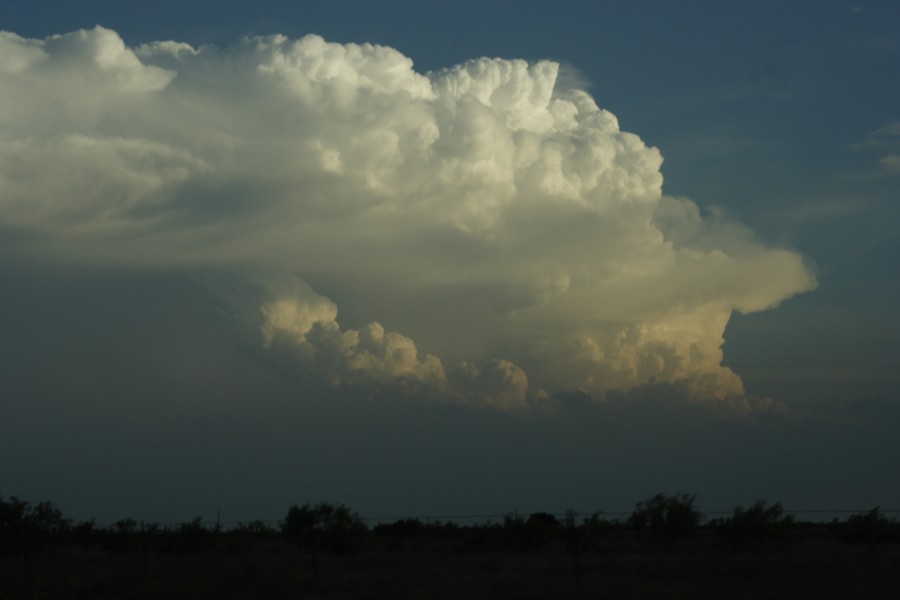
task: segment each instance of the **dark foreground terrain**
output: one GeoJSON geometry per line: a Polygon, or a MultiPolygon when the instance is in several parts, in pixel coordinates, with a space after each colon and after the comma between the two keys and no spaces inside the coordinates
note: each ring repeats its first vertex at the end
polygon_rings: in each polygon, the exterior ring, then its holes
{"type": "Polygon", "coordinates": [[[726,544],[712,531],[699,531],[688,540],[650,542],[629,531],[612,532],[591,549],[579,549],[558,539],[548,539],[535,547],[501,548],[477,535],[435,538],[418,536],[371,536],[362,548],[340,550],[303,548],[275,534],[237,539],[226,534],[209,534],[199,545],[175,547],[138,541],[126,547],[100,544],[56,543],[29,554],[0,556],[0,600],[55,598],[116,599],[198,598],[397,599],[519,598],[530,599],[591,598],[900,598],[900,542],[850,543],[836,539],[823,527],[810,527],[782,541],[737,546],[726,544]]]}
{"type": "Polygon", "coordinates": [[[600,512],[585,517],[568,510],[561,521],[554,514],[506,515],[501,522],[467,525],[404,519],[371,527],[345,505],[323,503],[291,506],[277,526],[260,521],[230,527],[204,526],[200,518],[176,526],[140,523],[128,518],[99,529],[92,520],[75,524],[48,501],[33,506],[16,498],[0,499],[0,600],[85,599],[399,599],[635,599],[639,598],[900,599],[900,523],[875,509],[826,524],[797,522],[777,505],[760,501],[747,508],[737,507],[731,517],[705,521],[694,506],[695,496],[659,494],[638,504],[628,520],[606,520],[600,512]]]}

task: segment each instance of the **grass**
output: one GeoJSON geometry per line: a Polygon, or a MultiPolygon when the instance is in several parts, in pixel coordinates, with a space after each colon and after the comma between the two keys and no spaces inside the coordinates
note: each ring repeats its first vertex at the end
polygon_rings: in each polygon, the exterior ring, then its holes
{"type": "Polygon", "coordinates": [[[226,534],[210,534],[206,544],[176,547],[159,542],[128,547],[58,542],[46,545],[27,556],[7,554],[0,557],[0,600],[68,598],[113,599],[249,598],[280,599],[447,599],[690,598],[895,598],[900,587],[900,542],[848,543],[831,534],[825,526],[794,527],[787,539],[767,544],[737,547],[726,543],[713,530],[703,529],[689,537],[660,544],[640,537],[626,528],[609,532],[597,543],[576,553],[556,535],[539,548],[516,548],[494,543],[475,543],[462,531],[456,536],[415,535],[402,538],[369,534],[364,544],[354,553],[318,552],[318,574],[311,570],[308,551],[274,534],[233,538],[226,534]]]}

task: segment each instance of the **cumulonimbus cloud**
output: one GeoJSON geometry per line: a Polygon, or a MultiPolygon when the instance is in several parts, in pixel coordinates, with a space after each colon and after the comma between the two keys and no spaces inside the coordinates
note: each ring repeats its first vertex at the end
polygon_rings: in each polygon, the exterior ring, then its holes
{"type": "Polygon", "coordinates": [[[715,213],[705,215],[688,199],[663,195],[660,152],[626,131],[583,90],[562,88],[557,63],[481,58],[437,72],[418,74],[409,58],[386,46],[329,43],[314,34],[295,41],[281,36],[247,38],[227,48],[160,42],[130,48],[112,31],[101,27],[38,40],[0,32],[0,227],[17,235],[10,249],[22,254],[93,263],[283,270],[291,281],[267,288],[255,302],[259,340],[274,352],[290,352],[297,366],[336,384],[399,383],[418,386],[419,393],[512,410],[548,401],[556,390],[582,390],[594,396],[655,382],[677,383],[710,400],[742,395],[741,379],[722,364],[723,331],[733,311],[760,312],[815,286],[815,278],[796,252],[759,243],[749,230],[715,213]]]}

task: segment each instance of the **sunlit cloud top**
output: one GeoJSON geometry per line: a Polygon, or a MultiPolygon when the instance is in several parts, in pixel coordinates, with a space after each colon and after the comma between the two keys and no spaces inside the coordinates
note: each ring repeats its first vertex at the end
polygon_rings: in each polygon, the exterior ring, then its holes
{"type": "Polygon", "coordinates": [[[551,405],[554,392],[580,390],[600,401],[606,392],[662,382],[683,384],[700,400],[727,400],[744,394],[740,378],[721,364],[723,334],[731,313],[766,310],[816,285],[814,277],[798,253],[760,243],[751,231],[714,211],[705,215],[690,199],[664,195],[660,152],[627,131],[584,90],[562,87],[557,63],[480,58],[435,72],[418,73],[411,59],[386,46],[329,43],[317,36],[248,38],[226,48],[160,42],[129,48],[115,32],[100,27],[37,41],[0,33],[0,228],[11,234],[6,250],[34,260],[229,271],[246,281],[250,294],[229,294],[231,310],[252,320],[257,344],[296,373],[299,384],[399,390],[424,398],[512,410],[551,405]]]}

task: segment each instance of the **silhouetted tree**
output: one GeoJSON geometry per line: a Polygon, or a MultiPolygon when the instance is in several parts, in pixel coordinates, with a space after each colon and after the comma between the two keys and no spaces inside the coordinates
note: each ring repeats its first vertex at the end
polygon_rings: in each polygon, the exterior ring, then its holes
{"type": "Polygon", "coordinates": [[[34,506],[15,497],[5,501],[0,497],[0,551],[10,551],[20,554],[27,560],[33,548],[51,539],[60,539],[71,531],[71,521],[64,518],[59,510],[49,501],[40,502],[34,506]]]}
{"type": "Polygon", "coordinates": [[[426,526],[418,519],[410,518],[408,519],[401,519],[391,523],[383,523],[376,525],[373,529],[373,533],[377,536],[388,539],[388,548],[393,551],[404,549],[411,540],[422,537],[426,534],[426,526]]]}
{"type": "Polygon", "coordinates": [[[560,526],[559,520],[552,514],[545,512],[537,512],[531,514],[525,522],[524,531],[523,547],[530,549],[535,549],[543,547],[551,538],[555,536],[560,526]]]}
{"type": "Polygon", "coordinates": [[[208,547],[213,533],[203,525],[201,517],[197,516],[193,520],[181,523],[178,528],[171,532],[169,536],[169,543],[166,548],[166,550],[184,552],[194,552],[208,547]]]}
{"type": "Polygon", "coordinates": [[[648,533],[653,540],[670,540],[686,536],[692,533],[700,523],[700,513],[694,508],[695,496],[679,493],[669,497],[659,493],[652,498],[638,503],[629,521],[633,528],[640,534],[648,533]]]}
{"type": "Polygon", "coordinates": [[[576,512],[572,509],[567,509],[566,514],[562,538],[570,552],[572,557],[573,574],[574,574],[577,593],[581,597],[583,590],[583,568],[581,560],[581,554],[585,544],[585,528],[579,527],[576,521],[576,512]]]}
{"type": "Polygon", "coordinates": [[[409,518],[407,519],[400,519],[391,523],[382,523],[377,525],[373,528],[373,532],[378,535],[387,535],[405,537],[411,537],[420,535],[425,531],[425,527],[419,519],[409,518]]]}
{"type": "Polygon", "coordinates": [[[27,516],[30,510],[29,504],[14,496],[6,500],[0,499],[0,551],[9,552],[17,552],[21,550],[24,542],[27,516]]]}
{"type": "Polygon", "coordinates": [[[735,508],[733,517],[720,525],[718,529],[720,535],[735,544],[754,543],[759,544],[766,541],[774,541],[783,540],[787,529],[793,522],[793,517],[784,515],[780,502],[767,507],[764,501],[760,500],[746,509],[739,507],[735,508]]]}
{"type": "Polygon", "coordinates": [[[852,515],[844,522],[834,520],[829,528],[842,541],[857,543],[878,543],[885,542],[900,538],[900,525],[894,520],[890,520],[880,511],[880,507],[876,507],[869,511],[852,515]]]}
{"type": "Polygon", "coordinates": [[[505,547],[526,550],[533,550],[543,547],[555,534],[560,525],[558,519],[552,514],[545,512],[531,513],[527,519],[511,514],[505,515],[502,527],[498,529],[499,542],[505,547]]]}
{"type": "Polygon", "coordinates": [[[43,537],[61,537],[70,532],[72,524],[70,520],[63,517],[61,511],[49,501],[43,501],[34,506],[27,515],[27,519],[30,529],[43,537]]]}
{"type": "Polygon", "coordinates": [[[255,520],[247,523],[242,523],[230,531],[231,534],[241,536],[252,536],[265,537],[275,533],[275,530],[265,522],[261,520],[255,520]]]}
{"type": "Polygon", "coordinates": [[[595,548],[599,547],[604,537],[610,532],[628,527],[619,521],[612,521],[602,518],[602,512],[598,511],[583,520],[582,526],[586,547],[595,548]]]}
{"type": "Polygon", "coordinates": [[[552,514],[545,512],[537,512],[530,514],[526,522],[526,525],[534,527],[539,527],[554,528],[559,526],[560,524],[559,520],[552,514]]]}
{"type": "Polygon", "coordinates": [[[132,536],[137,533],[138,522],[134,519],[130,518],[126,518],[114,522],[111,527],[113,533],[119,536],[132,536]]]}
{"type": "Polygon", "coordinates": [[[93,542],[97,534],[96,524],[95,520],[91,519],[92,520],[80,522],[72,527],[72,538],[83,546],[87,546],[92,542],[93,542]]]}
{"type": "Polygon", "coordinates": [[[342,504],[332,504],[321,502],[314,505],[308,503],[301,506],[291,505],[282,524],[282,531],[286,538],[299,546],[309,549],[311,558],[311,567],[315,576],[318,577],[318,552],[323,549],[341,553],[359,548],[368,530],[360,516],[342,504]]]}

